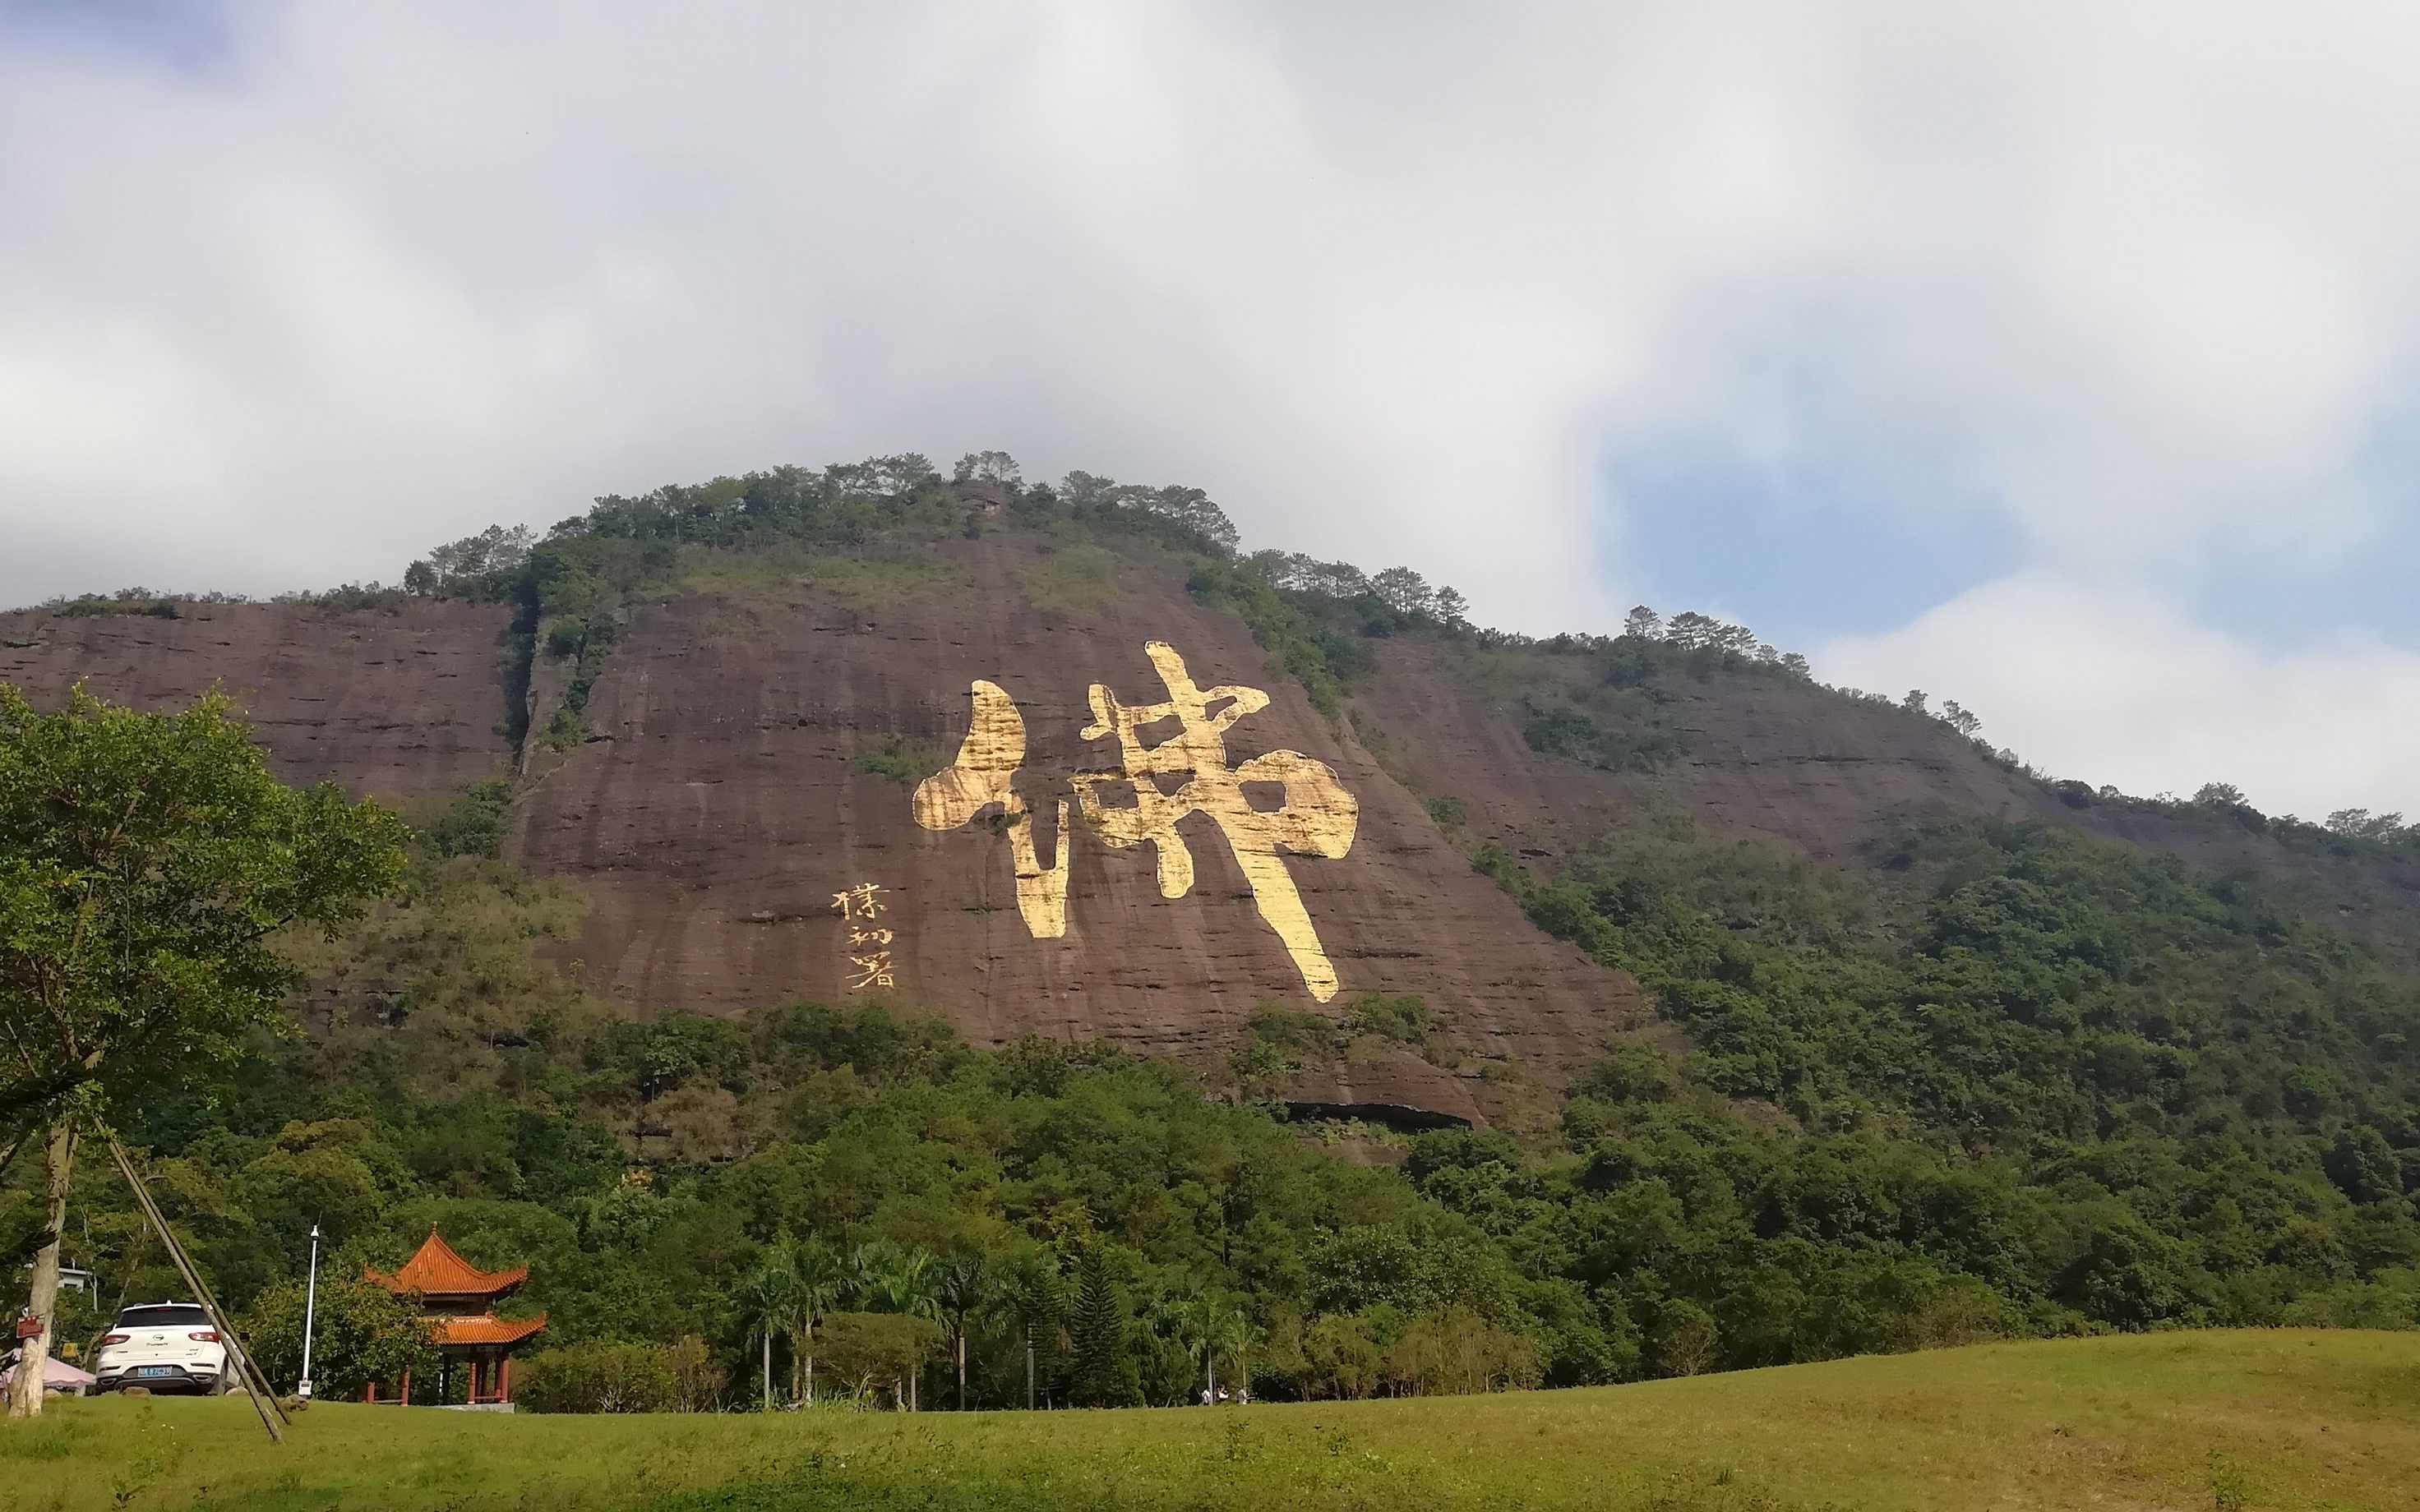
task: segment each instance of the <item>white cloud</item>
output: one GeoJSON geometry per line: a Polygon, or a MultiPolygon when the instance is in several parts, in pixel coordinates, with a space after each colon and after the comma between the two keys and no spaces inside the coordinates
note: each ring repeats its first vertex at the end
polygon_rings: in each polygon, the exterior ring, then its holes
{"type": "Polygon", "coordinates": [[[2205,781],[2234,782],[2263,810],[2319,820],[2334,809],[2358,806],[2420,815],[2420,655],[2354,639],[2289,654],[2266,653],[2235,637],[2196,624],[2172,605],[2062,577],[2030,573],[1967,594],[1885,636],[1843,638],[1823,650],[1815,670],[1826,680],[1894,694],[1922,687],[1934,702],[1953,698],[1983,717],[1985,737],[2010,744],[2038,769],[2146,796],[2165,790],[2189,795],[2205,781]]]}
{"type": "Polygon", "coordinates": [[[120,52],[0,45],[0,602],[129,579],[260,590],[395,573],[422,547],[501,517],[551,523],[598,492],[887,450],[1007,446],[1037,471],[1076,468],[1209,486],[1256,543],[1419,565],[1465,588],[1486,617],[1536,628],[1611,622],[1631,567],[1605,553],[1605,455],[1683,436],[1860,479],[1883,508],[2003,510],[2033,563],[2138,583],[2245,557],[2323,565],[2362,549],[2397,501],[2365,467],[2366,445],[2420,347],[2419,12],[2387,6],[1691,4],[1481,8],[1202,7],[1076,0],[1042,7],[417,3],[236,6],[221,66],[186,75],[120,52]]]}

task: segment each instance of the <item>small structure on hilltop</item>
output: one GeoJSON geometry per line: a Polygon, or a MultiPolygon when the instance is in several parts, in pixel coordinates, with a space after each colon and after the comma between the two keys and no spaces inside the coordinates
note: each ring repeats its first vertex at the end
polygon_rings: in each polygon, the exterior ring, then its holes
{"type": "MultiPolygon", "coordinates": [[[[519,1288],[529,1277],[527,1265],[494,1273],[483,1272],[463,1260],[433,1227],[420,1248],[391,1275],[365,1267],[365,1279],[399,1295],[418,1299],[445,1371],[459,1361],[470,1368],[467,1405],[510,1407],[510,1356],[514,1347],[545,1328],[545,1315],[510,1320],[494,1316],[493,1305],[519,1288]]],[[[411,1377],[407,1370],[392,1401],[398,1405],[410,1401],[411,1377]]],[[[377,1381],[365,1384],[364,1402],[379,1403],[377,1381]]],[[[445,1378],[441,1376],[440,1399],[447,1395],[445,1378]]]]}

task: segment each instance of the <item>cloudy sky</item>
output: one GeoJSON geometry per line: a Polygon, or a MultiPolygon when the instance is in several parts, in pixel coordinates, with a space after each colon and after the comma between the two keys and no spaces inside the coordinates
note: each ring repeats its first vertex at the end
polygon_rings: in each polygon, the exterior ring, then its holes
{"type": "Polygon", "coordinates": [[[2385,4],[1464,5],[666,5],[0,0],[0,604],[128,583],[259,592],[396,575],[424,547],[498,519],[550,524],[597,495],[789,461],[1002,447],[1040,476],[1072,469],[1209,487],[1253,544],[1417,566],[1465,589],[1482,620],[1528,629],[1609,628],[1634,601],[1742,619],[1837,682],[1958,698],[2037,765],[2143,793],[2232,779],[2272,811],[2420,806],[2420,8],[2385,4]]]}

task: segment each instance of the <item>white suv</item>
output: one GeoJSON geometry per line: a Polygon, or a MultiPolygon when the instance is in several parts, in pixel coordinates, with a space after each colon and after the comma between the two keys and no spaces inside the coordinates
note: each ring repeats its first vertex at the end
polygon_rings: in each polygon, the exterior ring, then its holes
{"type": "Polygon", "coordinates": [[[95,1352],[96,1391],[106,1392],[132,1385],[217,1395],[225,1389],[227,1352],[206,1310],[194,1303],[172,1303],[126,1306],[95,1352]]]}

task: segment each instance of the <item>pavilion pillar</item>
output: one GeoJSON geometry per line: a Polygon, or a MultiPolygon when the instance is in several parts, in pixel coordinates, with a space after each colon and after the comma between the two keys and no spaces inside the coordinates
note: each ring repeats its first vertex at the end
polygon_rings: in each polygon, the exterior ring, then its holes
{"type": "Polygon", "coordinates": [[[504,1403],[510,1403],[510,1357],[508,1353],[502,1353],[499,1359],[499,1391],[497,1401],[504,1403]]]}
{"type": "Polygon", "coordinates": [[[411,1372],[407,1368],[402,1374],[400,1390],[396,1405],[409,1406],[411,1383],[411,1372]]]}
{"type": "Polygon", "coordinates": [[[468,1359],[471,1384],[467,1401],[473,1404],[479,1402],[486,1389],[484,1363],[479,1353],[473,1351],[468,1359]]]}

